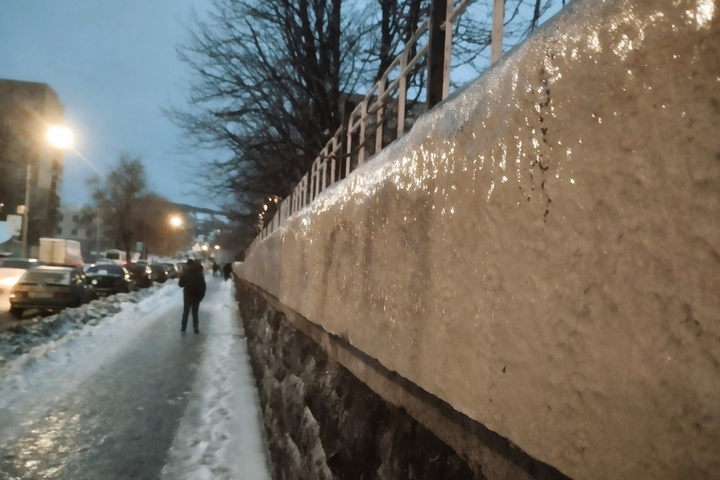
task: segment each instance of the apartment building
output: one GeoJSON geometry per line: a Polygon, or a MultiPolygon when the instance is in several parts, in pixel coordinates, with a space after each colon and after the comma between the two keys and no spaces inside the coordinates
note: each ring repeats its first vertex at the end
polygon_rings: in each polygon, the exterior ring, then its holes
{"type": "Polygon", "coordinates": [[[57,217],[58,221],[53,237],[80,241],[83,257],[87,260],[95,257],[94,253],[101,239],[98,234],[97,217],[93,214],[89,214],[80,207],[62,204],[59,209],[57,217]]]}
{"type": "Polygon", "coordinates": [[[26,185],[30,185],[28,244],[32,253],[39,243],[39,237],[52,236],[55,232],[60,199],[63,165],[63,152],[50,146],[46,139],[46,133],[49,126],[63,123],[64,107],[60,102],[56,93],[47,84],[0,79],[0,221],[6,220],[7,214],[18,214],[18,207],[25,204],[26,185]]]}

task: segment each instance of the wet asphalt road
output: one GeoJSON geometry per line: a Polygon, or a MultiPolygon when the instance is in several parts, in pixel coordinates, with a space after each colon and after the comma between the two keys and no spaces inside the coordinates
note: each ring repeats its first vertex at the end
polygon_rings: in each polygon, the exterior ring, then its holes
{"type": "Polygon", "coordinates": [[[43,419],[29,426],[22,435],[0,446],[0,479],[73,479],[77,480],[116,479],[158,479],[188,399],[200,361],[204,344],[203,335],[180,335],[179,330],[181,305],[163,313],[164,318],[151,324],[131,347],[122,352],[111,364],[102,366],[73,392],[60,400],[45,414],[43,419]]]}

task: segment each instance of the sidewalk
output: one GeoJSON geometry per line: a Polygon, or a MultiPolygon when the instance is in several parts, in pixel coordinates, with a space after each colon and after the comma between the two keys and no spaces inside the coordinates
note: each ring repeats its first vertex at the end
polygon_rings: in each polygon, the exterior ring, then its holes
{"type": "MultiPolygon", "coordinates": [[[[241,479],[270,480],[271,465],[257,392],[234,294],[233,282],[206,275],[208,290],[199,310],[201,338],[205,336],[205,347],[195,384],[175,439],[167,457],[167,463],[162,472],[162,479],[167,480],[241,479]]],[[[180,329],[180,318],[172,320],[180,329]]],[[[195,334],[185,334],[189,342],[195,334]]]]}

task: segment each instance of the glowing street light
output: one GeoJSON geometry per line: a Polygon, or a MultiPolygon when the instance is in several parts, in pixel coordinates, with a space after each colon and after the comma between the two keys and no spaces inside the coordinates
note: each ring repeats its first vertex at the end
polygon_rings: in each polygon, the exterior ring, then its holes
{"type": "Polygon", "coordinates": [[[220,248],[220,246],[218,245],[216,245],[214,246],[215,250],[219,250],[220,248]]]}
{"type": "MultiPolygon", "coordinates": [[[[22,231],[22,242],[21,247],[23,258],[28,258],[28,232],[30,208],[31,170],[31,163],[29,157],[27,163],[26,175],[25,198],[23,215],[24,215],[22,231]]],[[[57,126],[51,126],[46,133],[46,138],[50,145],[59,149],[65,149],[72,148],[74,141],[74,136],[71,130],[64,126],[59,125],[57,126]]]]}
{"type": "Polygon", "coordinates": [[[176,215],[170,217],[169,222],[172,227],[177,228],[181,227],[183,226],[183,222],[182,218],[176,215]]]}
{"type": "Polygon", "coordinates": [[[208,252],[208,245],[202,245],[201,249],[206,252],[207,250],[208,252]]]}
{"type": "Polygon", "coordinates": [[[48,129],[46,137],[48,141],[53,147],[63,149],[72,148],[74,143],[74,134],[70,129],[61,125],[56,126],[52,126],[48,129]]]}

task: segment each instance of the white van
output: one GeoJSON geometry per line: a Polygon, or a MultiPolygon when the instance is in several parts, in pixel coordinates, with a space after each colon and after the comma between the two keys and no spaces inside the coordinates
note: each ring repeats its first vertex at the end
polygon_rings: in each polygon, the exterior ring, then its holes
{"type": "Polygon", "coordinates": [[[126,258],[126,252],[116,249],[108,249],[105,254],[105,258],[109,260],[118,265],[124,265],[127,263],[126,258]]]}

